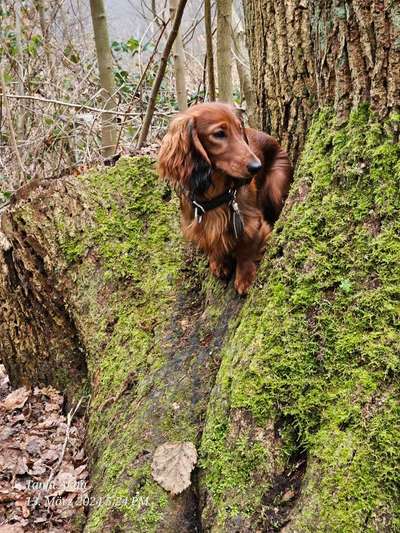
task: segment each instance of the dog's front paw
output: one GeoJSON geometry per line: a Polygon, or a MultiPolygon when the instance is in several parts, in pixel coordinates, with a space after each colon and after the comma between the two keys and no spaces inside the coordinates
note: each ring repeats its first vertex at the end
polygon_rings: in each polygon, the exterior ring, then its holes
{"type": "Polygon", "coordinates": [[[210,259],[209,266],[210,264],[210,269],[213,275],[218,278],[221,279],[225,280],[229,278],[232,272],[232,267],[227,262],[215,260],[216,259],[210,259]]]}
{"type": "Polygon", "coordinates": [[[241,279],[237,280],[236,278],[235,283],[235,289],[238,294],[242,296],[246,296],[253,282],[246,279],[241,279]]]}
{"type": "Polygon", "coordinates": [[[238,294],[243,296],[247,294],[254,281],[256,277],[256,267],[254,263],[249,262],[244,265],[239,265],[236,273],[235,284],[235,289],[238,294]]]}

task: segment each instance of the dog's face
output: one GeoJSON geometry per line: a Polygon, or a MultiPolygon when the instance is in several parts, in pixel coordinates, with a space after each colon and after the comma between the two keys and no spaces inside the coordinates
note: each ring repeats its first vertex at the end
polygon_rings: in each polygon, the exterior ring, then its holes
{"type": "Polygon", "coordinates": [[[220,103],[197,104],[186,112],[179,115],[172,121],[169,130],[162,143],[159,158],[159,171],[161,176],[171,182],[174,186],[178,185],[186,188],[191,192],[200,194],[206,191],[211,184],[211,172],[216,170],[223,174],[239,179],[248,179],[261,168],[261,163],[252,151],[247,143],[242,123],[233,106],[220,103]]]}

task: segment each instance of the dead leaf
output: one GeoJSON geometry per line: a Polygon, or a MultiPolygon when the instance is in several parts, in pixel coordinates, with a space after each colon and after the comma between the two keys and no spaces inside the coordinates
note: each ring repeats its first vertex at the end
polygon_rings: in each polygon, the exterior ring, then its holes
{"type": "Polygon", "coordinates": [[[21,475],[25,474],[28,470],[27,461],[26,457],[21,450],[8,448],[9,449],[4,449],[0,455],[0,467],[3,472],[10,472],[17,475],[21,475]]]}
{"type": "Polygon", "coordinates": [[[295,493],[293,490],[289,489],[283,495],[281,499],[282,503],[283,502],[289,501],[295,497],[295,493]]]}
{"type": "Polygon", "coordinates": [[[0,403],[0,407],[1,407],[7,411],[11,411],[15,409],[19,409],[24,406],[31,392],[25,387],[21,387],[13,391],[0,403]]]}
{"type": "Polygon", "coordinates": [[[84,449],[82,447],[75,455],[73,459],[75,460],[73,461],[82,461],[84,457],[85,453],[84,449]]]}
{"type": "Polygon", "coordinates": [[[62,492],[75,492],[77,484],[77,479],[73,472],[61,472],[56,476],[55,480],[57,488],[62,492]]]}
{"type": "Polygon", "coordinates": [[[29,470],[29,474],[32,476],[40,476],[46,473],[47,470],[43,464],[41,460],[40,460],[36,462],[35,463],[31,469],[29,470]]]}
{"type": "Polygon", "coordinates": [[[152,465],[152,475],[155,481],[161,485],[166,490],[175,495],[180,493],[188,487],[191,483],[190,478],[191,473],[197,461],[197,452],[195,446],[189,442],[181,443],[166,443],[158,447],[154,454],[152,465]]]}
{"type": "Polygon", "coordinates": [[[6,525],[0,526],[0,533],[24,533],[23,530],[23,528],[15,524],[11,525],[6,525]]]}
{"type": "Polygon", "coordinates": [[[4,427],[0,432],[0,442],[6,440],[14,434],[17,430],[13,428],[8,427],[4,427]]]}
{"type": "Polygon", "coordinates": [[[83,472],[87,469],[87,464],[82,464],[82,465],[76,468],[75,470],[75,474],[77,477],[83,472]]]}
{"type": "Polygon", "coordinates": [[[20,499],[15,502],[16,506],[22,507],[21,508],[23,518],[27,518],[31,515],[30,514],[29,508],[28,508],[26,499],[20,499]]]}

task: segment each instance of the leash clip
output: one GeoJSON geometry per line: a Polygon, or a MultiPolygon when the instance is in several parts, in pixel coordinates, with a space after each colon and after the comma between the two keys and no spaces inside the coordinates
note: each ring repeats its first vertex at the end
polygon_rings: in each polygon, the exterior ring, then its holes
{"type": "Polygon", "coordinates": [[[195,206],[194,214],[194,218],[199,225],[202,221],[203,215],[205,212],[205,210],[202,205],[198,203],[194,200],[192,200],[192,202],[195,206]],[[201,212],[198,211],[201,210],[201,212]]]}
{"type": "Polygon", "coordinates": [[[233,227],[236,240],[241,235],[244,229],[244,224],[242,215],[240,211],[238,203],[236,199],[237,189],[231,190],[232,198],[230,204],[233,211],[233,227]]]}

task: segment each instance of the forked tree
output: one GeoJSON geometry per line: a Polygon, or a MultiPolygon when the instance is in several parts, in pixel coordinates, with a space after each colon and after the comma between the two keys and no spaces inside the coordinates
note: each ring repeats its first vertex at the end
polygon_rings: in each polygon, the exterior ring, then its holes
{"type": "MultiPolygon", "coordinates": [[[[249,0],[244,4],[259,127],[276,136],[288,149],[296,164],[296,174],[286,205],[270,239],[254,288],[244,302],[230,288],[206,277],[204,261],[181,243],[177,200],[159,184],[149,158],[122,159],[115,168],[85,176],[28,182],[1,215],[0,250],[0,352],[13,384],[50,383],[66,391],[70,403],[90,391],[87,446],[91,459],[92,497],[105,505],[89,507],[85,531],[283,532],[390,532],[399,530],[400,403],[398,310],[400,267],[398,236],[400,229],[399,98],[400,76],[398,3],[389,1],[249,0]],[[195,444],[199,459],[189,487],[177,496],[169,494],[152,478],[152,460],[161,444],[181,442],[195,444]]],[[[188,458],[182,453],[165,462],[164,474],[174,481],[186,476],[188,458]]]]}

